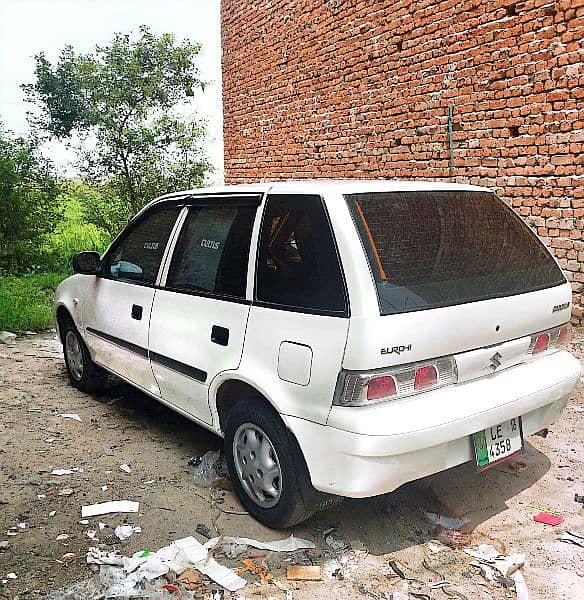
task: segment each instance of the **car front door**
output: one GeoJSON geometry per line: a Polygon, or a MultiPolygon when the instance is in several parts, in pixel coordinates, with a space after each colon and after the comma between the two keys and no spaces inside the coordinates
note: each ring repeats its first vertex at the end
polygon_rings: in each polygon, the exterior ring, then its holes
{"type": "Polygon", "coordinates": [[[156,282],[163,256],[180,209],[174,206],[151,209],[128,227],[111,246],[102,260],[101,272],[92,283],[83,301],[82,314],[84,337],[95,362],[154,395],[159,396],[159,388],[153,375],[148,356],[148,329],[156,282]]]}
{"type": "Polygon", "coordinates": [[[155,295],[151,318],[149,344],[151,365],[163,399],[198,420],[211,424],[212,419],[208,398],[209,384],[219,372],[237,368],[241,359],[250,303],[246,298],[248,263],[252,229],[257,209],[261,199],[260,195],[216,196],[193,199],[177,239],[172,258],[162,276],[162,285],[155,295]]]}

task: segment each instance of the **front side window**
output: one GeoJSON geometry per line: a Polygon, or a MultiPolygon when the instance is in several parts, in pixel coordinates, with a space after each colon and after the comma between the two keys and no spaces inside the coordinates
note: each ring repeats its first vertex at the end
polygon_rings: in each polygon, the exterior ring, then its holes
{"type": "Polygon", "coordinates": [[[303,195],[275,195],[268,198],[262,225],[256,280],[256,300],[268,303],[335,314],[345,314],[347,306],[344,282],[330,226],[320,197],[303,195]]]}
{"type": "Polygon", "coordinates": [[[211,206],[207,207],[191,207],[176,246],[166,285],[170,289],[217,294],[231,297],[244,298],[246,286],[248,261],[251,235],[256,208],[251,206],[211,206]]]}
{"type": "Polygon", "coordinates": [[[414,311],[524,293],[564,283],[565,279],[560,269],[542,244],[517,215],[492,193],[480,191],[453,191],[419,191],[352,194],[346,198],[369,261],[376,285],[381,315],[414,311]]]}
{"type": "Polygon", "coordinates": [[[155,282],[162,258],[171,232],[179,212],[178,207],[155,210],[142,219],[125,234],[117,240],[104,259],[103,268],[105,275],[113,278],[132,281],[145,284],[151,284],[155,282]]]}

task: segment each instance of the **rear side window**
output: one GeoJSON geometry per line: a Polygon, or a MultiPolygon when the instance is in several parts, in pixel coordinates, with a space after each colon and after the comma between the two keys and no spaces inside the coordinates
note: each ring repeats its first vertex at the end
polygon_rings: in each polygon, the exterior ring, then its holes
{"type": "Polygon", "coordinates": [[[234,206],[226,207],[215,206],[211,207],[191,207],[176,246],[172,263],[167,279],[167,287],[181,290],[216,294],[241,298],[245,297],[248,261],[252,227],[256,208],[249,206],[234,206]]]}
{"type": "Polygon", "coordinates": [[[353,194],[346,197],[370,264],[377,288],[381,314],[391,314],[451,305],[523,293],[562,284],[565,279],[560,269],[542,244],[517,215],[492,193],[469,191],[446,191],[353,194]]]}
{"type": "Polygon", "coordinates": [[[347,306],[344,282],[330,226],[320,197],[303,195],[275,195],[269,197],[263,218],[256,278],[256,300],[271,304],[332,314],[346,314],[347,306]]]}
{"type": "Polygon", "coordinates": [[[132,281],[145,284],[151,284],[155,282],[160,265],[169,237],[178,215],[179,209],[175,207],[171,208],[155,210],[144,217],[119,238],[104,259],[103,268],[106,275],[113,278],[132,281]]]}

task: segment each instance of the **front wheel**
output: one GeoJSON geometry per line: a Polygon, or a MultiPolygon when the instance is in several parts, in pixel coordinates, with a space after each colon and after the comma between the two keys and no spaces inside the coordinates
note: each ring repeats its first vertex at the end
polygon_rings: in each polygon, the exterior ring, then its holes
{"type": "Polygon", "coordinates": [[[247,510],[259,521],[272,528],[287,528],[306,520],[317,510],[336,502],[336,498],[316,491],[311,485],[308,470],[296,439],[285,426],[276,412],[260,398],[238,404],[229,413],[225,427],[225,451],[228,469],[238,497],[247,510]]]}

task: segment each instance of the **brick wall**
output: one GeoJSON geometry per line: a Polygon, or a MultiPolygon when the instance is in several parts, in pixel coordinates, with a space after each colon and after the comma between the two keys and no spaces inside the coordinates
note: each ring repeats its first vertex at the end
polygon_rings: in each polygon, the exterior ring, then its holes
{"type": "Polygon", "coordinates": [[[492,187],[512,205],[551,247],[571,279],[574,291],[573,318],[580,323],[584,313],[584,151],[584,0],[506,0],[399,0],[383,2],[348,0],[222,0],[222,15],[225,176],[227,183],[308,177],[395,178],[447,179],[492,187]],[[448,110],[452,105],[454,176],[450,172],[448,110]]]}

